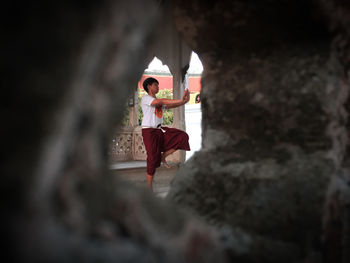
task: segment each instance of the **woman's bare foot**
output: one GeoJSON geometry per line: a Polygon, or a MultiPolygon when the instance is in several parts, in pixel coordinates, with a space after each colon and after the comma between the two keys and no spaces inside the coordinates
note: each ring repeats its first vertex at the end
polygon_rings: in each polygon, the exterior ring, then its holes
{"type": "Polygon", "coordinates": [[[153,192],[153,184],[152,186],[153,180],[153,176],[148,174],[146,174],[147,182],[148,187],[151,192],[153,192]]]}
{"type": "Polygon", "coordinates": [[[161,162],[163,163],[166,168],[171,168],[169,164],[167,162],[165,158],[166,158],[165,154],[163,153],[161,158],[161,162]]]}

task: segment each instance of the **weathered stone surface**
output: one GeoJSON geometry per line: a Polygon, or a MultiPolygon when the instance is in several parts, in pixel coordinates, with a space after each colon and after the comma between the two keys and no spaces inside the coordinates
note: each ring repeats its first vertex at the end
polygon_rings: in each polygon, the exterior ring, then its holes
{"type": "MultiPolygon", "coordinates": [[[[191,208],[208,221],[218,226],[225,225],[233,229],[241,228],[251,235],[295,245],[301,249],[300,258],[311,257],[312,251],[318,250],[321,234],[321,223],[326,189],[331,177],[341,166],[346,153],[348,138],[345,124],[348,117],[344,106],[348,99],[349,86],[349,69],[342,54],[349,52],[346,29],[350,15],[347,11],[349,6],[341,1],[222,1],[216,2],[190,1],[176,1],[175,18],[177,26],[193,49],[199,54],[205,69],[201,92],[202,106],[203,148],[188,161],[175,178],[169,197],[180,204],[191,208]],[[342,15],[335,17],[324,12],[327,5],[342,15]],[[335,29],[341,34],[336,37],[329,32],[335,29]],[[338,41],[342,38],[342,48],[336,48],[338,41]]],[[[266,245],[265,255],[279,252],[266,245]]],[[[293,258],[286,256],[282,261],[293,262],[293,258]]]]}
{"type": "Polygon", "coordinates": [[[1,105],[3,149],[6,153],[1,166],[2,181],[1,186],[2,200],[1,233],[6,245],[2,247],[2,257],[12,262],[211,262],[215,260],[226,262],[214,232],[202,223],[186,213],[143,192],[113,179],[107,169],[107,147],[112,133],[121,120],[128,95],[132,92],[148,61],[146,51],[155,39],[154,33],[157,23],[164,14],[162,8],[153,1],[125,1],[102,1],[38,2],[34,3],[8,2],[2,6],[1,22],[5,29],[4,39],[1,43],[2,61],[3,104],[1,105]]]}
{"type": "Polygon", "coordinates": [[[319,162],[319,158],[309,158],[305,156],[297,155],[292,159],[282,165],[277,163],[272,159],[259,162],[238,162],[231,154],[207,153],[199,153],[187,163],[189,169],[183,169],[174,183],[178,184],[180,189],[173,198],[178,202],[194,207],[198,212],[214,224],[238,226],[260,235],[268,235],[269,237],[288,241],[300,241],[300,230],[311,233],[320,233],[320,224],[312,223],[320,220],[320,213],[324,199],[324,192],[318,189],[325,189],[329,180],[328,174],[332,172],[328,161],[319,162]],[[190,176],[191,180],[183,179],[190,176]]]}
{"type": "MultiPolygon", "coordinates": [[[[217,228],[216,233],[186,211],[114,179],[108,174],[106,150],[109,136],[120,121],[127,96],[133,89],[149,58],[147,52],[154,41],[161,41],[161,37],[155,37],[156,25],[163,14],[154,1],[106,1],[35,2],[13,1],[2,5],[1,23],[4,29],[1,40],[3,101],[1,106],[3,150],[1,169],[2,216],[1,223],[2,237],[6,242],[4,255],[17,262],[225,262],[225,253],[235,262],[320,262],[320,252],[321,220],[326,188],[332,175],[341,176],[342,167],[348,164],[350,37],[350,8],[347,1],[338,0],[291,1],[287,0],[231,1],[174,1],[177,27],[189,45],[199,54],[205,69],[202,88],[203,124],[203,148],[181,170],[173,184],[171,199],[190,208],[217,228]]],[[[324,244],[339,245],[324,248],[326,262],[349,261],[349,207],[347,198],[348,181],[330,185],[324,224],[324,244]]]]}
{"type": "Polygon", "coordinates": [[[221,243],[223,244],[225,251],[230,258],[230,262],[285,262],[286,258],[292,262],[297,262],[300,257],[301,253],[300,249],[295,244],[267,238],[266,237],[248,233],[239,228],[235,228],[224,226],[217,230],[221,238],[221,243]]]}

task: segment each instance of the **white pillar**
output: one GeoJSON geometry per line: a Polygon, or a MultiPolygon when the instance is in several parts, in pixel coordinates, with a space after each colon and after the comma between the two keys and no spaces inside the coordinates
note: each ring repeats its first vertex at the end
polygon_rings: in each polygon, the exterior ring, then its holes
{"type": "MultiPolygon", "coordinates": [[[[175,99],[179,99],[183,96],[184,90],[183,84],[181,81],[181,72],[175,72],[177,73],[173,74],[173,95],[175,99]]],[[[180,106],[182,107],[175,108],[174,111],[174,121],[173,126],[179,129],[184,130],[185,130],[185,111],[184,106],[180,106]]]]}

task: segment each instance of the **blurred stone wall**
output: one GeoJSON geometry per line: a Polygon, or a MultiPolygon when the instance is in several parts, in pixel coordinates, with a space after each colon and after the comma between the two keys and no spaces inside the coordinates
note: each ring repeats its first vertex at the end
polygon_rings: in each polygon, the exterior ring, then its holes
{"type": "Polygon", "coordinates": [[[156,198],[149,193],[125,184],[108,174],[107,153],[112,134],[121,120],[127,98],[132,92],[149,60],[147,50],[162,37],[154,33],[161,20],[168,15],[158,1],[107,1],[45,1],[29,2],[25,1],[7,2],[2,5],[1,23],[4,30],[1,43],[2,61],[2,95],[1,114],[3,123],[1,133],[3,139],[1,172],[2,178],[1,186],[2,202],[1,230],[3,242],[3,257],[11,262],[212,262],[217,259],[223,261],[223,255],[214,232],[198,220],[177,208],[156,198]]]}
{"type": "Polygon", "coordinates": [[[350,8],[346,0],[289,1],[285,0],[235,1],[173,1],[170,15],[161,6],[168,1],[75,1],[66,2],[6,2],[2,7],[1,23],[3,27],[2,56],[2,95],[1,114],[3,122],[1,133],[3,139],[1,173],[2,214],[1,221],[4,255],[17,262],[327,262],[349,262],[349,164],[348,130],[350,47],[350,8]],[[160,200],[109,175],[107,163],[108,143],[123,114],[124,104],[141,75],[155,41],[162,41],[156,34],[157,23],[167,16],[173,16],[185,41],[200,57],[204,66],[202,86],[203,134],[203,148],[184,165],[173,182],[169,200],[160,200]]]}
{"type": "MultiPolygon", "coordinates": [[[[180,204],[193,209],[199,215],[218,227],[224,236],[230,236],[227,242],[227,250],[232,260],[243,259],[253,263],[259,256],[263,262],[294,262],[303,258],[313,262],[320,262],[324,256],[331,262],[342,262],[336,255],[349,249],[349,244],[342,240],[349,223],[344,215],[344,201],[349,207],[350,199],[344,195],[338,199],[339,191],[349,192],[349,179],[344,171],[348,154],[348,108],[350,48],[349,43],[350,14],[349,3],[342,1],[184,1],[178,0],[174,9],[176,25],[190,45],[199,56],[204,66],[201,95],[203,118],[202,125],[203,143],[201,151],[197,152],[182,168],[175,179],[169,197],[180,204]],[[342,191],[338,188],[331,190],[341,204],[333,218],[337,225],[328,236],[324,234],[322,219],[329,211],[324,212],[327,188],[332,177],[337,178],[342,174],[342,191]],[[243,235],[251,247],[244,253],[237,249],[235,240],[243,235]],[[335,249],[327,247],[336,241],[335,249]]],[[[344,255],[342,263],[350,259],[344,255]]],[[[333,222],[329,222],[327,226],[332,228],[333,222]]]]}

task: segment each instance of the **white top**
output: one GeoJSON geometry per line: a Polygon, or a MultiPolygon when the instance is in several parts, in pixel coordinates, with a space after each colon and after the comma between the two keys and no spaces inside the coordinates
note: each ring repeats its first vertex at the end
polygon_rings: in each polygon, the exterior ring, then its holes
{"type": "Polygon", "coordinates": [[[141,104],[143,115],[142,123],[141,126],[145,128],[147,127],[148,128],[152,127],[153,128],[157,128],[158,125],[162,123],[163,117],[163,107],[156,107],[151,105],[151,104],[155,98],[147,94],[148,95],[143,96],[141,100],[141,104]]]}

